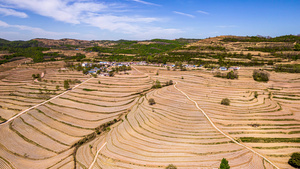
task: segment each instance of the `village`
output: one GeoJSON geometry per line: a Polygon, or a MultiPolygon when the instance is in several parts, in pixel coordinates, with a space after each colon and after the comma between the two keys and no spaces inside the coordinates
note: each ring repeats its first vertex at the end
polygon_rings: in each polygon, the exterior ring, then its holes
{"type": "MultiPolygon", "coordinates": [[[[203,65],[180,64],[181,65],[175,64],[170,64],[150,63],[145,62],[147,61],[133,62],[117,62],[99,61],[101,62],[94,63],[90,62],[86,62],[81,64],[81,67],[86,70],[83,74],[97,74],[101,76],[111,76],[110,72],[131,70],[130,66],[132,65],[139,66],[146,66],[163,67],[168,69],[169,71],[172,67],[172,70],[176,70],[179,66],[181,70],[193,70],[202,69],[206,70],[203,65]]],[[[235,71],[240,69],[240,67],[234,66],[228,68],[226,67],[218,67],[216,66],[208,70],[211,71],[235,71]]]]}

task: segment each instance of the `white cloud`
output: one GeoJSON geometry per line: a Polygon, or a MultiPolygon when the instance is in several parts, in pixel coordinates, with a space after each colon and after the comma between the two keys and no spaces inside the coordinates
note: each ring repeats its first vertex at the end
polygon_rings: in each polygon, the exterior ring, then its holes
{"type": "Polygon", "coordinates": [[[173,13],[174,13],[185,16],[193,18],[196,16],[189,14],[176,11],[173,11],[173,13]]]}
{"type": "Polygon", "coordinates": [[[132,1],[144,4],[149,5],[158,6],[162,6],[154,3],[148,2],[141,0],[132,0],[132,1]]]}
{"type": "Polygon", "coordinates": [[[209,15],[210,13],[203,11],[199,10],[196,12],[204,14],[209,15]]]}
{"type": "Polygon", "coordinates": [[[0,27],[9,27],[9,23],[8,25],[7,23],[0,20],[0,27]]]}
{"type": "Polygon", "coordinates": [[[123,16],[104,15],[100,16],[95,16],[90,18],[85,21],[90,24],[101,29],[109,30],[115,32],[119,32],[125,34],[127,34],[139,39],[152,38],[150,37],[158,36],[173,35],[177,33],[181,33],[182,31],[178,29],[167,29],[159,27],[155,27],[141,26],[140,23],[148,23],[159,20],[159,19],[155,18],[145,17],[134,17],[134,18],[123,16]]]}
{"type": "Polygon", "coordinates": [[[94,12],[99,12],[104,9],[108,7],[107,6],[101,3],[89,2],[86,1],[74,2],[70,0],[1,0],[5,2],[9,5],[15,5],[15,7],[32,11],[40,15],[50,17],[55,19],[56,20],[66,22],[68,23],[79,24],[80,22],[79,18],[87,13],[94,12]]]}
{"type": "Polygon", "coordinates": [[[51,37],[65,35],[63,36],[68,35],[75,35],[78,33],[72,32],[53,32],[44,30],[40,28],[32,27],[24,25],[11,25],[7,23],[0,20],[0,27],[7,28],[14,28],[24,31],[29,31],[33,33],[34,35],[38,37],[41,36],[51,37]]]}
{"type": "MultiPolygon", "coordinates": [[[[159,34],[167,35],[182,32],[178,29],[174,29],[162,28],[158,26],[154,26],[153,22],[158,22],[163,20],[155,17],[133,16],[119,15],[114,12],[126,10],[126,5],[122,4],[110,3],[101,3],[94,0],[1,0],[0,5],[10,6],[14,6],[14,9],[18,9],[27,10],[40,15],[52,18],[58,21],[74,24],[79,24],[91,26],[99,28],[103,30],[107,30],[116,33],[121,33],[127,35],[139,37],[149,34],[159,36],[159,34]]],[[[159,6],[159,5],[148,2],[141,0],[131,0],[136,2],[141,3],[148,5],[152,5],[159,6]]],[[[9,26],[23,30],[29,28],[25,26],[15,25],[11,25],[9,26]]],[[[35,29],[35,28],[31,29],[42,34],[43,30],[35,29]]],[[[195,16],[189,15],[190,18],[195,16]]],[[[55,34],[54,31],[50,33],[55,34]]],[[[48,33],[45,31],[46,35],[48,33]]]]}
{"type": "Polygon", "coordinates": [[[140,32],[133,35],[134,38],[142,40],[145,39],[162,38],[168,39],[173,38],[174,38],[174,36],[185,32],[179,29],[164,28],[158,27],[147,27],[143,29],[145,30],[140,32]]]}
{"type": "Polygon", "coordinates": [[[4,8],[0,7],[0,14],[2,14],[8,16],[14,16],[22,18],[27,18],[28,16],[27,14],[23,12],[19,12],[12,9],[4,8]]]}

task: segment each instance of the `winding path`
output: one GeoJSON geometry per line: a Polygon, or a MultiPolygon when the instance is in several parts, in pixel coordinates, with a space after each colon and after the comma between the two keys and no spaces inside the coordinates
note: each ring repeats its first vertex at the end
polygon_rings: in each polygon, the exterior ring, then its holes
{"type": "MultiPolygon", "coordinates": [[[[180,92],[184,95],[185,95],[187,99],[194,103],[198,110],[199,109],[202,113],[207,119],[212,126],[219,132],[232,141],[237,144],[249,150],[255,154],[259,156],[268,162],[274,167],[277,169],[279,169],[279,167],[278,167],[273,163],[265,157],[249,147],[245,145],[238,142],[230,136],[226,134],[215,125],[209,117],[204,111],[204,110],[200,108],[197,102],[192,99],[184,92],[176,87],[176,86],[178,82],[176,81],[175,85],[174,83],[174,88],[180,92]]],[[[143,73],[143,72],[140,71],[136,68],[132,66],[135,70],[141,73],[143,73]]],[[[148,75],[149,74],[145,73],[144,74],[148,75]]]]}
{"type": "Polygon", "coordinates": [[[92,169],[93,166],[96,161],[99,154],[102,149],[107,143],[106,141],[97,152],[92,163],[91,164],[88,169],[92,169]]]}
{"type": "Polygon", "coordinates": [[[177,83],[177,81],[174,85],[174,88],[180,92],[188,98],[186,99],[188,99],[195,104],[195,105],[202,113],[207,119],[214,128],[226,137],[235,143],[249,150],[255,154],[261,157],[268,162],[274,167],[277,169],[279,169],[279,167],[278,167],[273,163],[265,157],[252,149],[249,147],[245,145],[238,142],[234,139],[228,135],[226,134],[217,127],[215,125],[212,121],[204,111],[204,110],[200,108],[197,102],[192,99],[185,93],[181,90],[176,87],[177,83]]]}

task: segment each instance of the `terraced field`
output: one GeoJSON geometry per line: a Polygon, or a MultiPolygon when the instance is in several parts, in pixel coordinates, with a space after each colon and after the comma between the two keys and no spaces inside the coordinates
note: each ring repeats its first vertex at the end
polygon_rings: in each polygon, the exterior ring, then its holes
{"type": "MultiPolygon", "coordinates": [[[[239,71],[240,79],[231,81],[213,77],[209,74],[203,73],[184,73],[183,77],[178,84],[178,88],[182,90],[200,105],[216,125],[231,136],[263,155],[276,164],[279,168],[292,168],[286,163],[293,152],[298,152],[300,147],[300,116],[299,112],[300,108],[299,99],[300,83],[298,74],[277,73],[271,72],[271,80],[267,83],[259,83],[252,80],[252,71],[250,68],[239,71]],[[220,103],[223,98],[228,98],[232,101],[230,106],[223,106],[220,103]],[[255,99],[255,90],[259,95],[255,99]]],[[[160,73],[163,74],[162,70],[160,73]]]]}
{"type": "MultiPolygon", "coordinates": [[[[235,143],[224,135],[229,135],[240,143],[252,149],[265,157],[280,168],[292,168],[287,164],[290,154],[299,151],[300,128],[299,101],[300,76],[296,74],[277,73],[271,72],[271,80],[267,83],[260,83],[253,81],[251,75],[253,68],[243,68],[239,72],[240,80],[230,80],[213,77],[212,73],[201,71],[168,71],[163,68],[140,66],[132,70],[129,75],[117,75],[113,77],[100,77],[90,79],[85,83],[61,96],[31,110],[10,122],[0,125],[0,168],[7,168],[140,168],[163,168],[172,163],[179,168],[218,168],[222,158],[226,158],[232,168],[276,168],[260,156],[246,148],[235,143]],[[219,133],[210,123],[201,111],[182,93],[172,85],[161,89],[149,90],[156,79],[163,83],[172,80],[177,82],[176,87],[185,93],[203,109],[217,127],[226,134],[219,133]],[[229,107],[219,104],[223,98],[228,98],[232,101],[229,107]],[[156,105],[149,105],[148,101],[152,97],[155,101],[156,105]]],[[[19,82],[15,79],[13,83],[6,79],[0,83],[11,85],[16,84],[15,100],[9,95],[3,101],[8,103],[10,99],[17,102],[11,107],[22,110],[44,101],[36,96],[19,94],[25,89],[38,91],[39,83],[19,82]],[[22,104],[21,97],[29,104],[22,104]]],[[[76,72],[65,72],[51,71],[46,74],[44,84],[47,88],[52,89],[63,79],[77,79],[83,81],[89,78],[76,72]]],[[[7,119],[20,111],[16,110],[7,119]]],[[[52,97],[60,93],[56,92],[52,97]]]]}
{"type": "MultiPolygon", "coordinates": [[[[85,83],[63,95],[24,114],[10,122],[4,123],[0,126],[1,137],[0,138],[0,165],[9,168],[75,168],[74,157],[79,143],[86,138],[96,135],[97,127],[117,119],[124,113],[128,112],[136,103],[142,93],[150,88],[153,82],[149,77],[134,71],[129,75],[116,76],[112,78],[108,77],[101,77],[91,79],[85,83]]],[[[83,80],[88,78],[75,72],[62,72],[58,74],[48,74],[47,80],[57,81],[60,79],[78,79],[82,76],[83,80]]],[[[20,88],[26,84],[21,83],[24,85],[19,84],[20,88]]],[[[36,103],[42,102],[37,99],[36,103]]]]}
{"type": "MultiPolygon", "coordinates": [[[[195,107],[193,103],[188,101],[185,97],[172,86],[149,93],[146,97],[141,98],[138,105],[135,106],[124,122],[113,129],[108,135],[93,142],[91,147],[100,147],[105,141],[107,143],[93,168],[162,168],[172,163],[181,168],[218,168],[221,158],[226,157],[233,168],[272,168],[272,166],[265,162],[259,157],[248,150],[231,142],[230,140],[215,130],[206,119],[195,107]],[[157,103],[155,106],[150,106],[146,100],[153,97],[157,103]]],[[[80,160],[83,168],[87,168],[91,162],[95,153],[95,148],[88,150],[90,146],[86,145],[85,147],[81,147],[79,151],[85,152],[85,157],[80,160]]]]}
{"type": "MultiPolygon", "coordinates": [[[[44,71],[36,69],[37,68],[20,68],[13,70],[13,73],[0,81],[0,97],[0,122],[3,122],[16,115],[20,112],[57,95],[63,92],[63,81],[68,79],[72,81],[76,79],[77,83],[79,83],[89,78],[87,76],[83,76],[80,72],[68,71],[60,71],[59,73],[57,69],[50,69],[43,77],[41,82],[32,80],[31,74],[42,74],[44,71]],[[55,89],[58,85],[59,90],[55,89]]],[[[76,83],[70,85],[71,87],[76,85],[76,83]]]]}

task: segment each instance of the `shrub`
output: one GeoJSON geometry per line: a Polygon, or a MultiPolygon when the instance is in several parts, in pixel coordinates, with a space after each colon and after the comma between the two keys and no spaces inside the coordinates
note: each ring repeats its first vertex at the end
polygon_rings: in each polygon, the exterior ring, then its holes
{"type": "Polygon", "coordinates": [[[228,98],[224,98],[223,100],[222,98],[221,104],[224,105],[230,105],[230,100],[228,98]]]}
{"type": "Polygon", "coordinates": [[[64,80],[64,87],[65,89],[69,89],[70,88],[69,81],[68,80],[64,80]]]}
{"type": "Polygon", "coordinates": [[[227,160],[224,158],[223,158],[220,165],[219,169],[230,169],[230,167],[227,160]]]}
{"type": "Polygon", "coordinates": [[[263,71],[259,70],[254,70],[253,73],[253,79],[256,81],[261,81],[265,82],[269,81],[269,76],[270,76],[268,72],[263,71]]]}
{"type": "Polygon", "coordinates": [[[171,80],[166,82],[166,86],[173,85],[173,81],[171,80]]]}
{"type": "Polygon", "coordinates": [[[156,104],[155,100],[152,98],[150,98],[148,102],[150,104],[148,105],[152,105],[156,104]]]}
{"type": "Polygon", "coordinates": [[[114,72],[112,71],[110,71],[109,74],[110,77],[113,77],[114,76],[114,72]]]}
{"type": "Polygon", "coordinates": [[[257,98],[258,96],[258,94],[256,90],[254,93],[254,97],[257,98]]]}
{"type": "Polygon", "coordinates": [[[294,45],[294,50],[296,51],[300,51],[300,44],[296,43],[298,44],[294,45]]]}
{"type": "Polygon", "coordinates": [[[226,78],[229,79],[238,79],[238,75],[237,71],[231,71],[226,74],[227,73],[223,73],[219,71],[217,71],[216,73],[215,71],[214,77],[226,78]]]}
{"type": "Polygon", "coordinates": [[[161,88],[161,86],[160,81],[156,80],[155,84],[153,84],[152,88],[157,89],[157,88],[161,88]]]}
{"type": "Polygon", "coordinates": [[[171,164],[170,164],[165,168],[168,169],[177,169],[177,167],[175,165],[171,164]]]}
{"type": "Polygon", "coordinates": [[[288,162],[290,165],[296,168],[300,168],[300,153],[293,153],[291,157],[288,162]]]}
{"type": "Polygon", "coordinates": [[[238,79],[238,73],[234,71],[229,71],[231,72],[228,72],[226,77],[228,78],[226,79],[238,79]]]}

